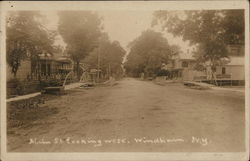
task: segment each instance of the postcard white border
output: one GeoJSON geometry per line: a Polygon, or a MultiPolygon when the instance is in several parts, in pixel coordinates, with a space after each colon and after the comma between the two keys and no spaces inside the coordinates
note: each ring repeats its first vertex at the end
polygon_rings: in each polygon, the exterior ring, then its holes
{"type": "Polygon", "coordinates": [[[249,71],[250,67],[249,64],[250,60],[249,53],[249,5],[247,1],[173,1],[84,1],[65,1],[61,2],[41,1],[26,1],[6,1],[4,2],[0,2],[1,11],[1,36],[0,47],[1,55],[0,53],[1,81],[0,87],[1,91],[1,146],[2,160],[6,161],[21,160],[95,160],[248,160],[249,158],[249,95],[249,71]],[[204,9],[245,9],[245,76],[245,100],[246,106],[245,110],[246,126],[246,153],[168,153],[170,152],[162,153],[144,153],[140,152],[128,153],[75,153],[10,153],[6,151],[6,77],[6,54],[5,43],[5,15],[6,11],[15,10],[129,10],[201,10],[204,9]]]}

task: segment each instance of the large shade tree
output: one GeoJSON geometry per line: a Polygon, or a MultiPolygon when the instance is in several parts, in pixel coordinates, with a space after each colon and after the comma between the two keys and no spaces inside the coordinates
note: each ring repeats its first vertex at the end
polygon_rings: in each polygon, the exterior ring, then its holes
{"type": "Polygon", "coordinates": [[[7,62],[11,68],[11,72],[15,75],[13,76],[16,77],[17,72],[23,60],[30,59],[34,62],[38,59],[38,55],[43,52],[53,53],[53,46],[54,38],[57,32],[51,31],[44,27],[43,23],[45,18],[38,12],[32,11],[12,11],[7,14],[6,30],[7,40],[6,38],[7,62]]]}
{"type": "Polygon", "coordinates": [[[59,20],[58,29],[64,41],[67,45],[66,49],[68,53],[76,65],[76,69],[78,77],[78,79],[80,75],[79,70],[79,65],[82,60],[95,48],[97,47],[98,43],[98,39],[101,34],[102,26],[101,22],[101,18],[95,13],[90,11],[62,11],[58,13],[59,17],[59,20]]]}
{"type": "Polygon", "coordinates": [[[84,59],[84,63],[88,66],[89,69],[99,69],[103,75],[107,77],[109,76],[120,77],[123,73],[122,65],[124,56],[125,56],[126,52],[121,46],[119,42],[117,41],[110,41],[107,34],[103,34],[99,41],[98,46],[99,47],[95,49],[84,59]]]}
{"type": "Polygon", "coordinates": [[[127,73],[137,77],[141,73],[145,73],[146,76],[154,76],[160,71],[163,64],[168,64],[173,54],[175,54],[174,50],[176,50],[176,46],[173,46],[169,45],[167,40],[163,37],[162,33],[153,31],[154,30],[149,30],[142,32],[142,34],[137,38],[129,44],[130,51],[125,64],[125,68],[127,73]]]}
{"type": "MultiPolygon", "coordinates": [[[[160,24],[163,30],[167,32],[171,33],[175,36],[183,37],[183,40],[187,40],[193,45],[197,45],[197,51],[195,52],[195,56],[197,60],[197,67],[202,67],[205,62],[210,64],[212,76],[214,75],[215,69],[217,65],[223,64],[225,59],[228,55],[227,45],[234,44],[244,44],[244,10],[196,10],[194,11],[155,11],[154,16],[153,25],[160,24]]],[[[199,69],[205,69],[204,67],[199,69]]]]}

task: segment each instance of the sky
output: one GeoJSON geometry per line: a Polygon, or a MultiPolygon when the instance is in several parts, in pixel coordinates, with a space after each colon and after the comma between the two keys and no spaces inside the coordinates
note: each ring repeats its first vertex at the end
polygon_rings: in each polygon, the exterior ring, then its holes
{"type": "MultiPolygon", "coordinates": [[[[151,27],[151,23],[153,18],[153,12],[155,11],[146,11],[142,10],[138,11],[133,10],[129,11],[130,10],[122,11],[114,10],[110,10],[108,11],[96,11],[101,18],[102,16],[103,20],[104,32],[107,32],[109,36],[112,41],[116,40],[119,41],[123,48],[127,51],[130,51],[127,47],[128,43],[132,41],[139,36],[144,31],[148,29],[152,29],[159,32],[161,31],[159,26],[151,27]]],[[[42,12],[47,18],[47,22],[46,26],[50,29],[55,30],[57,29],[58,21],[58,16],[56,11],[49,11],[47,12],[42,12]]],[[[180,45],[181,48],[184,54],[189,48],[188,42],[186,42],[182,41],[182,39],[173,37],[172,34],[168,33],[164,33],[164,37],[166,37],[170,45],[175,44],[180,45]]],[[[59,44],[63,46],[66,46],[61,37],[58,37],[55,44],[59,44]]]]}

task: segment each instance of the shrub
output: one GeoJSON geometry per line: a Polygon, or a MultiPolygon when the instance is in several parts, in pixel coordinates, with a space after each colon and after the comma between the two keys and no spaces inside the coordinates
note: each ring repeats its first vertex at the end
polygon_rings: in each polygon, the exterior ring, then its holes
{"type": "Polygon", "coordinates": [[[7,96],[8,98],[12,96],[13,95],[21,95],[28,94],[40,91],[41,88],[40,87],[39,82],[35,81],[21,81],[18,79],[12,79],[7,82],[7,96]]]}
{"type": "Polygon", "coordinates": [[[57,86],[62,86],[63,84],[63,82],[61,80],[57,79],[52,79],[48,80],[42,80],[40,81],[40,85],[41,89],[48,87],[57,86]]]}
{"type": "Polygon", "coordinates": [[[168,76],[169,75],[169,71],[165,70],[160,70],[159,72],[158,70],[157,76],[168,76]]]}
{"type": "Polygon", "coordinates": [[[12,79],[7,82],[7,87],[10,91],[10,95],[22,95],[24,94],[25,84],[21,81],[18,79],[12,79]]]}

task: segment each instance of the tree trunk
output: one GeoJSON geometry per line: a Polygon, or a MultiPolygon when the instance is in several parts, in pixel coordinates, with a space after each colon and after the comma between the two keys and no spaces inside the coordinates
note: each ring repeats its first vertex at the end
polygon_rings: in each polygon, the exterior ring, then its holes
{"type": "Polygon", "coordinates": [[[14,71],[13,73],[15,80],[16,78],[17,71],[14,71]]]}
{"type": "Polygon", "coordinates": [[[80,67],[80,62],[78,60],[76,63],[76,67],[77,79],[80,80],[80,74],[79,67],[80,69],[79,65],[80,67]]]}
{"type": "Polygon", "coordinates": [[[14,76],[15,79],[17,74],[18,68],[17,66],[13,66],[12,68],[12,72],[14,76]]]}
{"type": "Polygon", "coordinates": [[[211,75],[212,73],[211,80],[215,83],[216,87],[218,85],[216,75],[216,65],[215,67],[214,62],[211,67],[211,75]]]}

